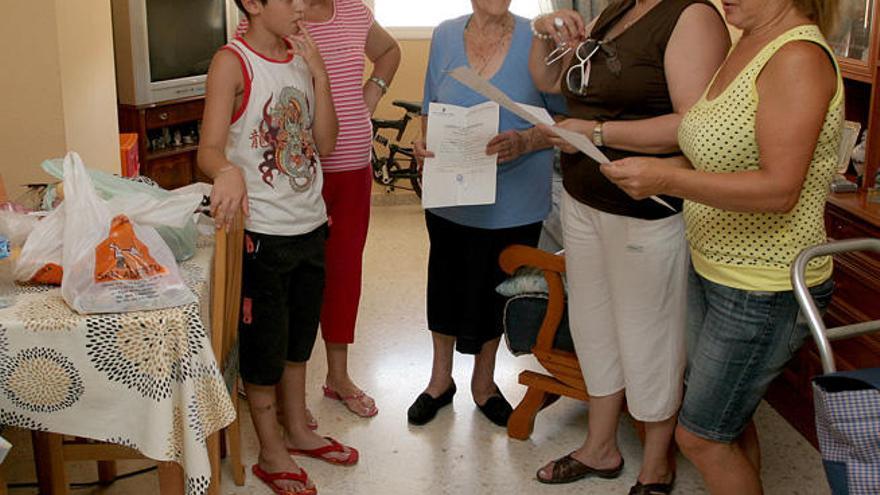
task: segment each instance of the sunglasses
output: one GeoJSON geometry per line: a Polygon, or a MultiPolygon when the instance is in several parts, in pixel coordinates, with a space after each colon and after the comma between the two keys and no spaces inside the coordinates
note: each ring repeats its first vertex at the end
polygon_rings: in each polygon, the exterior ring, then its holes
{"type": "Polygon", "coordinates": [[[579,44],[575,50],[575,55],[579,62],[571,66],[566,74],[565,81],[567,88],[573,93],[580,96],[584,95],[589,85],[590,76],[592,64],[591,59],[603,47],[603,41],[590,38],[579,44]]]}

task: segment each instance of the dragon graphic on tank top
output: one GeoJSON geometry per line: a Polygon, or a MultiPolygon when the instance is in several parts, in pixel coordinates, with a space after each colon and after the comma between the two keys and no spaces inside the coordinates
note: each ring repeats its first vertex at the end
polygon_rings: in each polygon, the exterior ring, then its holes
{"type": "Polygon", "coordinates": [[[273,103],[274,96],[270,97],[263,106],[263,116],[258,129],[261,144],[265,144],[268,148],[263,153],[263,161],[257,166],[264,182],[274,188],[274,181],[280,175],[286,176],[292,189],[298,192],[307,191],[314,182],[317,172],[318,154],[311,132],[308,104],[304,92],[292,87],[286,87],[278,95],[278,100],[273,103]]]}

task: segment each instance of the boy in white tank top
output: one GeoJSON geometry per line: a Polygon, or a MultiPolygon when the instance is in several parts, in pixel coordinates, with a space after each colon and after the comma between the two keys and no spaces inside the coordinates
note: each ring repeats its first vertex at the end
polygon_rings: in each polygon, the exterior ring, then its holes
{"type": "Polygon", "coordinates": [[[313,456],[334,464],[351,465],[358,461],[358,451],[310,431],[306,418],[305,399],[306,365],[315,342],[324,286],[324,247],[327,217],[323,200],[320,156],[333,152],[338,130],[326,69],[317,48],[303,26],[303,0],[235,0],[251,23],[247,32],[219,50],[209,69],[198,162],[203,172],[214,180],[210,206],[218,228],[229,227],[237,212],[244,212],[246,227],[240,332],[240,364],[252,418],[260,444],[259,460],[251,470],[277,494],[314,494],[315,487],[289,454],[313,456]],[[284,431],[276,428],[280,418],[284,431]]]}

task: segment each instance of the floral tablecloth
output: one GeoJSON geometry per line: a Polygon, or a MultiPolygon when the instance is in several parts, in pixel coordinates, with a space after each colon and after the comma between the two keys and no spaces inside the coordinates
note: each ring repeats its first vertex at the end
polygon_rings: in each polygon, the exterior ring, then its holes
{"type": "Polygon", "coordinates": [[[159,311],[80,316],[64,303],[58,288],[42,287],[20,287],[15,306],[0,310],[0,424],[96,439],[130,447],[154,460],[180,462],[185,473],[187,495],[200,495],[206,492],[211,479],[206,437],[234,421],[235,413],[226,385],[216,363],[209,340],[210,270],[213,251],[213,239],[202,237],[195,258],[180,264],[182,276],[199,297],[200,303],[159,311]]]}

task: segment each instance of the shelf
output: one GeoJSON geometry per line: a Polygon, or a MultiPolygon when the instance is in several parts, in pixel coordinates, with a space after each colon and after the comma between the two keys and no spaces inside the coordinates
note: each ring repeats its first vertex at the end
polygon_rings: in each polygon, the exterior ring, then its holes
{"type": "Polygon", "coordinates": [[[168,148],[164,150],[153,152],[148,152],[146,156],[147,161],[170,157],[181,154],[193,152],[198,150],[199,146],[198,144],[192,144],[190,145],[184,145],[177,147],[168,148]]]}
{"type": "Polygon", "coordinates": [[[136,110],[143,110],[157,108],[169,105],[174,105],[196,101],[200,101],[204,99],[204,95],[200,95],[196,96],[192,96],[168,101],[157,102],[137,105],[120,103],[119,106],[136,110]]]}
{"type": "Polygon", "coordinates": [[[880,203],[868,201],[868,192],[863,189],[858,192],[850,193],[833,193],[829,195],[827,202],[853,215],[862,221],[877,228],[880,228],[880,203]]]}
{"type": "Polygon", "coordinates": [[[866,63],[860,60],[845,58],[838,58],[839,63],[843,77],[847,79],[858,81],[871,84],[873,78],[872,67],[866,63]]]}

